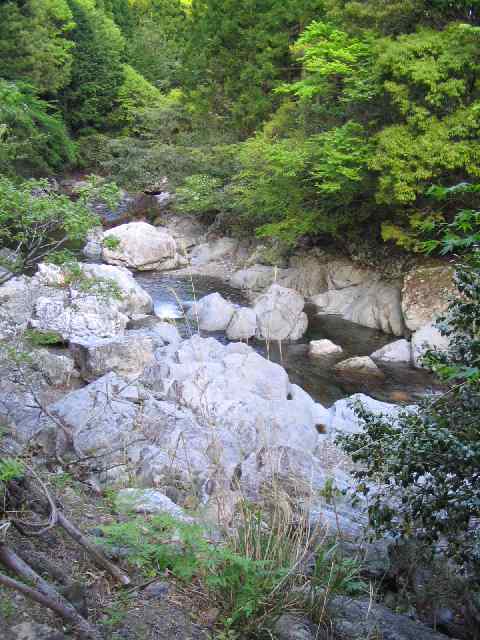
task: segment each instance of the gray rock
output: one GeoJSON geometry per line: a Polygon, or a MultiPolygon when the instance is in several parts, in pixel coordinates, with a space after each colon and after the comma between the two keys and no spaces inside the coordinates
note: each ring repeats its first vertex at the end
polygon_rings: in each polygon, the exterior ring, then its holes
{"type": "Polygon", "coordinates": [[[109,301],[118,305],[118,309],[129,316],[136,314],[150,314],[153,310],[153,302],[151,296],[137,283],[129,270],[125,268],[116,266],[99,264],[83,264],[81,267],[83,272],[90,277],[113,282],[117,285],[120,293],[120,299],[109,301]]]}
{"type": "Polygon", "coordinates": [[[340,289],[330,290],[315,297],[311,300],[316,306],[319,312],[323,314],[338,315],[347,320],[368,327],[381,330],[394,335],[402,335],[404,331],[403,317],[401,308],[400,287],[396,285],[382,282],[377,280],[376,282],[350,286],[340,289]]]}
{"type": "Polygon", "coordinates": [[[115,497],[115,508],[120,513],[162,514],[166,514],[182,521],[191,521],[192,519],[186,516],[182,508],[177,505],[165,495],[154,489],[125,488],[120,490],[115,497]]]}
{"type": "Polygon", "coordinates": [[[60,293],[52,291],[41,286],[33,286],[32,279],[25,276],[20,276],[12,279],[0,286],[0,339],[12,337],[26,329],[33,312],[35,302],[39,297],[48,293],[52,295],[60,295],[60,293]]]}
{"type": "Polygon", "coordinates": [[[388,344],[371,354],[372,360],[388,363],[401,363],[410,364],[412,359],[412,352],[411,345],[406,339],[401,339],[388,344]]]}
{"type": "Polygon", "coordinates": [[[86,239],[86,243],[82,251],[85,257],[92,260],[101,260],[102,256],[103,244],[103,227],[97,227],[88,232],[86,239]]]}
{"type": "Polygon", "coordinates": [[[426,352],[431,349],[437,349],[442,351],[448,349],[449,343],[448,337],[442,335],[438,329],[433,324],[428,324],[415,332],[412,336],[411,347],[412,345],[412,355],[413,363],[416,368],[423,368],[422,359],[426,352]]]}
{"type": "Polygon", "coordinates": [[[316,628],[312,621],[304,616],[300,617],[292,614],[283,614],[276,622],[273,630],[277,639],[278,640],[322,640],[322,636],[318,636],[316,628]]]}
{"type": "Polygon", "coordinates": [[[216,262],[235,254],[239,247],[239,241],[231,238],[221,238],[196,246],[190,254],[190,260],[192,265],[196,267],[205,265],[208,263],[216,262]]]}
{"type": "Polygon", "coordinates": [[[305,304],[305,298],[295,291],[273,284],[266,293],[256,299],[254,308],[258,321],[257,337],[263,340],[270,341],[297,340],[301,338],[308,328],[308,318],[303,311],[305,304]]]}
{"type": "Polygon", "coordinates": [[[385,377],[384,374],[370,357],[366,356],[359,356],[357,357],[353,357],[342,361],[336,364],[334,368],[337,374],[354,377],[370,377],[382,379],[385,377]]]}
{"type": "Polygon", "coordinates": [[[164,270],[176,268],[181,262],[178,255],[176,242],[169,233],[144,222],[132,222],[112,228],[104,233],[103,259],[110,264],[124,266],[143,271],[157,269],[164,270]],[[115,238],[118,242],[118,246],[114,248],[108,248],[104,243],[109,238],[115,238]]]}
{"type": "Polygon", "coordinates": [[[141,422],[143,390],[114,373],[110,373],[81,389],[74,391],[48,407],[49,411],[64,427],[60,430],[57,423],[51,423],[51,427],[56,435],[56,451],[67,451],[71,448],[80,457],[97,455],[104,456],[105,465],[111,462],[128,462],[131,448],[133,442],[145,440],[138,428],[141,422]]]}
{"type": "Polygon", "coordinates": [[[231,320],[227,328],[226,334],[229,340],[248,340],[255,335],[257,327],[257,317],[255,312],[253,309],[245,308],[241,308],[235,310],[231,320]]]}
{"type": "Polygon", "coordinates": [[[189,310],[187,316],[194,326],[198,326],[198,330],[209,331],[224,331],[228,326],[234,313],[234,306],[226,300],[218,293],[212,293],[202,298],[197,302],[195,302],[189,310]]]}
{"type": "Polygon", "coordinates": [[[336,596],[329,605],[337,636],[343,640],[363,640],[367,638],[380,637],[384,640],[447,640],[447,636],[436,632],[422,623],[415,621],[404,615],[395,614],[385,606],[372,602],[368,599],[353,599],[343,596],[336,596]]]}
{"type": "Polygon", "coordinates": [[[11,636],[12,640],[66,640],[66,636],[61,632],[45,625],[34,622],[24,622],[11,628],[11,636]]]}
{"type": "Polygon", "coordinates": [[[314,357],[320,357],[328,355],[339,354],[343,352],[343,348],[338,345],[327,339],[323,339],[321,340],[315,340],[310,342],[309,347],[309,356],[314,357]]]}
{"type": "Polygon", "coordinates": [[[282,272],[282,270],[277,270],[273,267],[262,265],[253,265],[255,266],[240,270],[234,273],[229,283],[232,287],[253,292],[262,292],[275,282],[275,276],[279,271],[282,272]]]}
{"type": "Polygon", "coordinates": [[[72,358],[65,355],[56,354],[46,349],[42,349],[35,352],[34,356],[34,366],[45,375],[50,385],[55,386],[68,386],[74,379],[79,377],[78,371],[75,368],[75,364],[72,358]]]}
{"type": "Polygon", "coordinates": [[[154,356],[154,347],[152,339],[146,336],[138,335],[128,335],[112,338],[71,338],[69,348],[84,380],[90,381],[105,375],[108,371],[113,371],[127,378],[136,378],[143,372],[144,368],[153,362],[154,356]]]}
{"type": "Polygon", "coordinates": [[[362,426],[361,421],[356,414],[354,408],[357,403],[361,403],[367,410],[377,415],[382,415],[390,419],[395,418],[403,411],[410,411],[415,409],[412,406],[408,407],[404,407],[376,400],[364,394],[359,393],[338,401],[330,408],[326,426],[328,432],[357,433],[362,430],[362,426]]]}
{"type": "MultiPolygon", "coordinates": [[[[151,313],[153,309],[153,302],[149,294],[137,283],[128,269],[110,265],[82,263],[78,265],[85,277],[103,284],[112,284],[117,288],[119,296],[111,295],[108,300],[108,305],[127,315],[151,313]]],[[[65,287],[68,274],[65,269],[60,266],[42,263],[38,266],[38,270],[33,279],[33,285],[39,284],[50,287],[65,287]]]]}
{"type": "Polygon", "coordinates": [[[129,318],[114,307],[107,306],[105,302],[93,295],[86,295],[73,291],[71,296],[64,293],[61,298],[40,297],[36,302],[34,308],[34,315],[29,324],[34,328],[43,331],[53,331],[59,333],[65,340],[74,336],[111,337],[123,334],[129,318]]]}

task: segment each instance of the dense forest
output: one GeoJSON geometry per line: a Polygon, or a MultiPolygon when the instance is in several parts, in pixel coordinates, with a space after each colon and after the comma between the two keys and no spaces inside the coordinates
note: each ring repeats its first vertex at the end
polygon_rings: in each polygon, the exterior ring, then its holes
{"type": "Polygon", "coordinates": [[[391,1],[297,0],[11,0],[0,7],[0,170],[2,174],[27,176],[64,173],[77,168],[112,174],[121,185],[140,190],[154,190],[159,179],[166,175],[177,194],[177,209],[201,215],[232,233],[254,233],[293,245],[301,238],[362,234],[416,249],[419,234],[450,214],[449,207],[440,207],[427,195],[433,184],[446,187],[476,180],[480,172],[480,89],[478,75],[480,60],[480,3],[473,1],[425,0],[391,1]]]}

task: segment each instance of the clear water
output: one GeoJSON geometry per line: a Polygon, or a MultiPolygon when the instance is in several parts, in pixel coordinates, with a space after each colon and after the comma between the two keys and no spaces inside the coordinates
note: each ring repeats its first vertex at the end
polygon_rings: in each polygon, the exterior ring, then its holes
{"type": "MultiPolygon", "coordinates": [[[[366,393],[380,400],[409,403],[417,401],[421,396],[437,388],[431,375],[404,365],[380,365],[386,375],[384,380],[367,380],[359,377],[354,381],[349,381],[337,375],[333,367],[336,363],[349,357],[368,355],[395,339],[391,336],[344,320],[336,316],[317,316],[312,309],[306,308],[310,320],[308,332],[301,341],[281,345],[271,344],[268,350],[265,344],[254,340],[250,343],[258,352],[283,365],[289,373],[291,381],[299,385],[318,401],[327,406],[339,399],[357,392],[366,393]],[[343,348],[343,354],[315,359],[308,357],[308,342],[328,338],[343,348]]],[[[240,291],[231,287],[219,278],[200,276],[186,277],[167,273],[149,272],[135,275],[138,283],[149,292],[154,301],[156,315],[165,319],[174,319],[181,333],[186,337],[193,331],[184,318],[185,313],[194,301],[210,293],[217,292],[234,304],[249,306],[248,300],[240,291]]],[[[224,333],[208,333],[223,342],[228,341],[224,333]]]]}

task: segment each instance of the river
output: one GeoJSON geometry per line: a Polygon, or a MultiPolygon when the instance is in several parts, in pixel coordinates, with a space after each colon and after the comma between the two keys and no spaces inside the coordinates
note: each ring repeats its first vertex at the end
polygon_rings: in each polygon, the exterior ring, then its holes
{"type": "MultiPolygon", "coordinates": [[[[267,350],[265,343],[254,340],[249,343],[260,353],[284,366],[293,382],[305,389],[310,395],[325,406],[329,406],[338,400],[359,391],[388,402],[410,403],[415,402],[426,393],[434,391],[436,387],[432,376],[424,371],[416,370],[405,365],[380,365],[385,374],[384,380],[368,380],[358,377],[354,380],[347,380],[337,375],[333,367],[339,361],[350,357],[368,355],[393,340],[392,336],[344,320],[336,316],[318,316],[308,306],[306,310],[309,315],[309,329],[303,339],[297,342],[283,345],[271,344],[267,350]],[[328,338],[343,348],[343,354],[328,357],[312,358],[308,356],[308,342],[328,338]]],[[[136,273],[136,280],[153,297],[156,315],[175,324],[184,337],[188,337],[194,330],[185,319],[185,313],[194,301],[210,293],[217,292],[236,305],[249,306],[249,302],[240,291],[229,286],[222,279],[202,276],[180,276],[173,273],[159,272],[136,273]]],[[[228,342],[224,333],[215,332],[206,334],[224,342],[228,342]]]]}

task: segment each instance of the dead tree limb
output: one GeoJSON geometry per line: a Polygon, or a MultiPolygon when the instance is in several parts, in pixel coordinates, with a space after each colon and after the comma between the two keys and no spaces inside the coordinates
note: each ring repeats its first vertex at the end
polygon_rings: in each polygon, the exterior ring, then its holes
{"type": "Polygon", "coordinates": [[[131,581],[129,577],[115,565],[109,561],[87,537],[81,533],[79,529],[69,521],[61,511],[57,511],[57,517],[58,525],[63,528],[65,532],[81,546],[85,549],[97,566],[104,569],[123,585],[129,585],[131,581]]]}
{"type": "Polygon", "coordinates": [[[27,596],[51,609],[75,627],[81,637],[87,640],[102,640],[99,631],[80,615],[70,602],[63,597],[58,591],[40,576],[16,554],[4,544],[0,544],[0,562],[11,571],[32,584],[34,588],[0,574],[0,583],[17,590],[27,596]]]}

